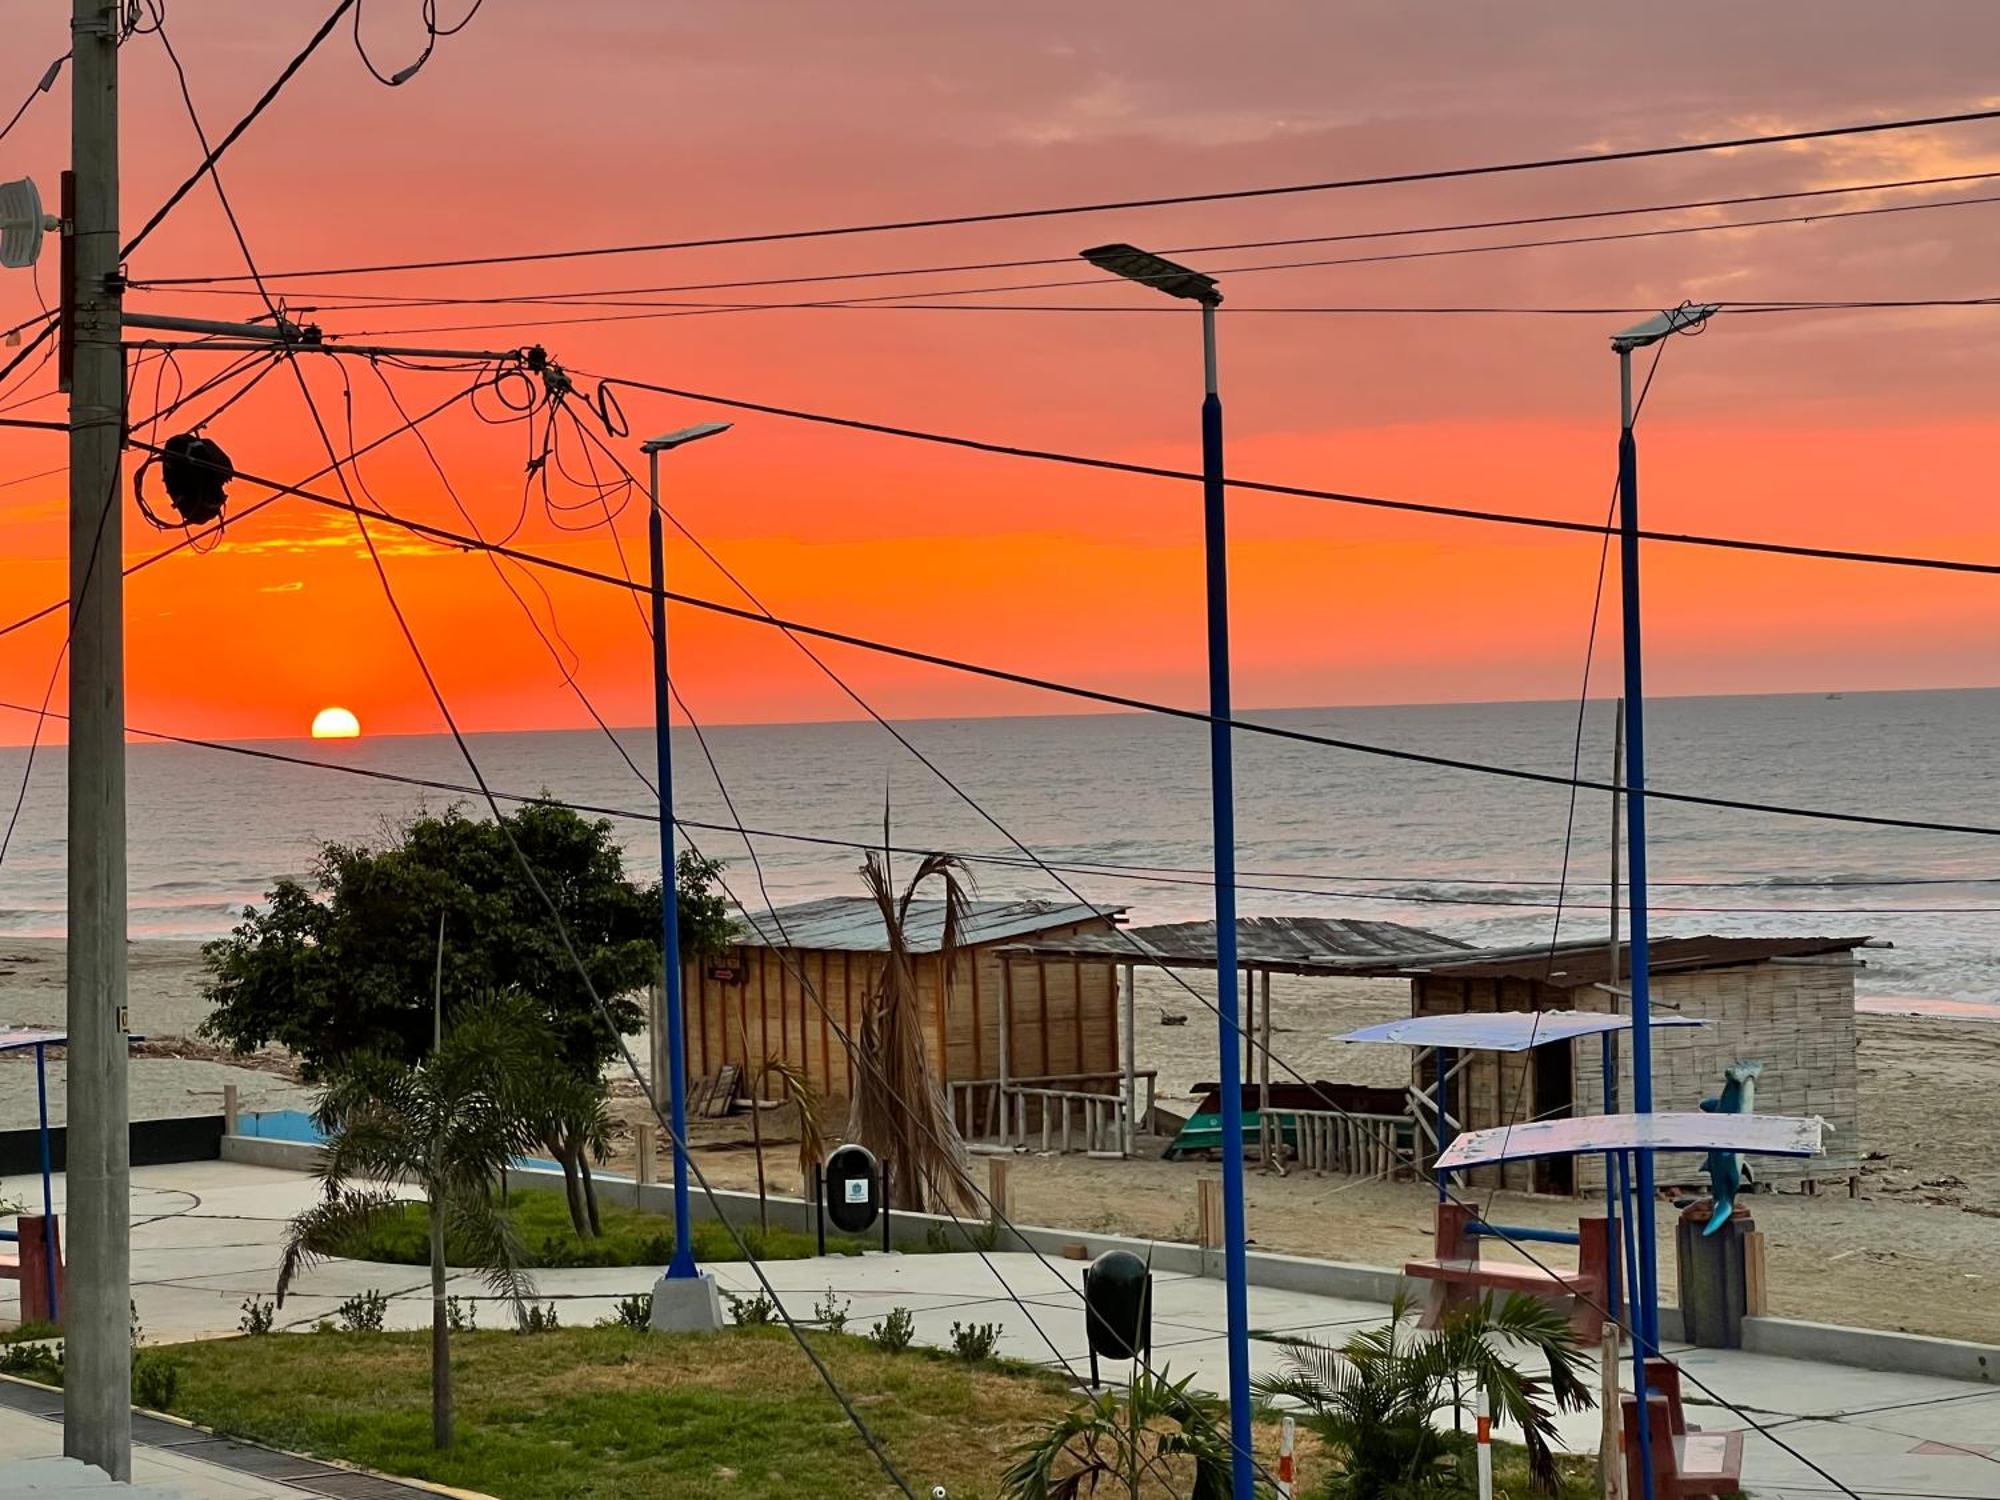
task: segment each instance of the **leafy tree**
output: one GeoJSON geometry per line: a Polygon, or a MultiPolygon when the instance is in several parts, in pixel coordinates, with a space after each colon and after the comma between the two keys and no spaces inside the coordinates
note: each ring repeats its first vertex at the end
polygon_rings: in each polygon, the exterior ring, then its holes
{"type": "Polygon", "coordinates": [[[1469,1478],[1458,1469],[1465,1445],[1454,1442],[1438,1425],[1448,1416],[1456,1422],[1464,1389],[1484,1386],[1497,1421],[1521,1428],[1534,1485],[1550,1495],[1559,1488],[1553,1453],[1554,1417],[1545,1395],[1561,1410],[1583,1410],[1594,1404],[1591,1390],[1580,1377],[1578,1344],[1566,1318],[1537,1298],[1514,1292],[1450,1314],[1438,1330],[1413,1334],[1402,1327],[1409,1301],[1399,1292],[1387,1324],[1357,1333],[1337,1348],[1302,1336],[1270,1339],[1286,1352],[1287,1370],[1254,1383],[1259,1396],[1297,1401],[1346,1462],[1325,1491],[1330,1500],[1394,1500],[1468,1493],[1469,1478]],[[1524,1372],[1506,1346],[1525,1352],[1546,1368],[1546,1378],[1524,1372]]]}
{"type": "Polygon", "coordinates": [[[414,1184],[428,1213],[432,1302],[433,1437],[441,1450],[452,1443],[453,1419],[445,1245],[448,1234],[459,1255],[484,1269],[490,1286],[514,1301],[518,1317],[534,1287],[521,1267],[524,1256],[510,1216],[492,1200],[492,1185],[505,1165],[533,1143],[535,1117],[526,1102],[540,1086],[547,1035],[531,1008],[514,999],[467,1006],[422,1061],[373,1054],[354,1055],[334,1066],[314,1118],[327,1137],[319,1173],[326,1196],[290,1222],[275,1291],[279,1306],[299,1274],[320,1258],[339,1255],[359,1235],[407,1208],[396,1189],[414,1184]]]}

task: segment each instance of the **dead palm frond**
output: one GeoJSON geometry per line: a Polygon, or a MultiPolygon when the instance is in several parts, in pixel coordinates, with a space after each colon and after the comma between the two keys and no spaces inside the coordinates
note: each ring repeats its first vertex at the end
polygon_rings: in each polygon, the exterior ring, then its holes
{"type": "Polygon", "coordinates": [[[963,1147],[940,1080],[931,1066],[925,1041],[915,968],[908,940],[909,913],[918,891],[931,881],[941,882],[945,904],[938,960],[942,976],[955,970],[968,910],[970,878],[961,860],[946,854],[927,854],[901,895],[894,891],[886,857],[870,850],[860,873],[883,918],[888,950],[877,984],[867,997],[858,1042],[860,1053],[854,1084],[849,1134],[891,1165],[892,1190],[900,1206],[920,1211],[929,1206],[967,1206],[972,1196],[963,1147]]]}

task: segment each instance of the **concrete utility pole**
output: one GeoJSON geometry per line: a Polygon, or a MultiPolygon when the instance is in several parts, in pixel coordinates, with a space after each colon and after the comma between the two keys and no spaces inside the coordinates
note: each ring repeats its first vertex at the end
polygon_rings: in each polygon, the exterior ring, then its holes
{"type": "Polygon", "coordinates": [[[67,1203],[69,1241],[64,1452],[126,1482],[130,1480],[129,1185],[125,948],[127,923],[122,574],[122,443],[125,412],[121,315],[118,113],[118,6],[104,0],[73,0],[72,157],[75,191],[66,301],[74,350],[70,408],[70,527],[71,629],[69,681],[67,983],[67,1203]]]}

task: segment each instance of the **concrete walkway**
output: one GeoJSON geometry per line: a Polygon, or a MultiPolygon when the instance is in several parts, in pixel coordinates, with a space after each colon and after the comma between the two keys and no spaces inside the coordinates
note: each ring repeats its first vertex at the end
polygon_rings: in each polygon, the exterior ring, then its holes
{"type": "MultiPolygon", "coordinates": [[[[1746,1437],[1745,1485],[1761,1496],[1839,1496],[1842,1486],[1869,1500],[1985,1500],[2000,1494],[2000,1388],[1724,1351],[1675,1349],[1686,1373],[1692,1420],[1711,1428],[1761,1427],[1746,1437]],[[1710,1402],[1700,1385],[1746,1414],[1710,1402]]],[[[169,1341],[234,1333],[245,1297],[269,1297],[284,1221],[313,1200],[317,1186],[303,1174],[215,1161],[134,1171],[133,1290],[148,1340],[169,1341]]],[[[1089,1373],[1078,1264],[1010,1254],[864,1255],[771,1263],[765,1268],[788,1313],[807,1320],[825,1297],[848,1304],[851,1330],[861,1331],[898,1305],[912,1311],[920,1343],[949,1345],[953,1323],[999,1323],[1000,1353],[1089,1373]]],[[[1214,1391],[1227,1379],[1222,1285],[1213,1279],[1161,1274],[1156,1277],[1153,1364],[1214,1391]]],[[[422,1327],[428,1319],[428,1279],[419,1268],[336,1261],[309,1271],[282,1311],[280,1327],[309,1327],[357,1292],[376,1288],[388,1295],[391,1327],[422,1327]]],[[[1334,1341],[1386,1317],[1384,1305],[1251,1287],[1253,1327],[1334,1341]]],[[[610,1315],[619,1297],[649,1290],[654,1272],[641,1269],[544,1271],[537,1278],[542,1298],[557,1303],[563,1324],[585,1324],[610,1315]]],[[[1595,1451],[1600,1418],[1591,1412],[1562,1420],[1562,1437],[1575,1451],[1595,1451]]],[[[717,1281],[730,1293],[753,1294],[758,1284],[749,1266],[716,1266],[717,1281]]],[[[1253,1368],[1260,1373],[1281,1368],[1281,1353],[1268,1344],[1252,1343],[1253,1368]]],[[[459,1275],[450,1289],[464,1298],[486,1295],[478,1277],[459,1275]]],[[[482,1302],[483,1326],[505,1326],[501,1308],[482,1302]]],[[[0,1283],[0,1317],[12,1316],[13,1286],[0,1283]]]]}

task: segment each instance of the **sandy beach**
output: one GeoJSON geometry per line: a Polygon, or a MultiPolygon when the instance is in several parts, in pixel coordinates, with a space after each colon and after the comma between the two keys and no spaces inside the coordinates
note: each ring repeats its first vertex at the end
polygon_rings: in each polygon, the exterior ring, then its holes
{"type": "MultiPolygon", "coordinates": [[[[1753,1213],[1770,1240],[1773,1307],[1781,1315],[2000,1342],[2000,1272],[1991,1265],[2000,1211],[2000,1165],[1982,1145],[1992,1138],[1990,1101],[2000,1081],[2000,1024],[1864,1015],[1859,1022],[1863,1145],[1868,1154],[1859,1196],[1766,1194],[1753,1199],[1753,1213]]],[[[222,1062],[207,1048],[187,1045],[203,1017],[199,947],[189,942],[143,941],[131,945],[132,1028],[150,1038],[131,1066],[135,1118],[217,1112],[224,1082],[237,1083],[246,1109],[302,1107],[312,1095],[285,1075],[280,1057],[222,1062]]],[[[1431,1198],[1429,1187],[1302,1174],[1271,1178],[1252,1171],[1246,1196],[1251,1239],[1266,1248],[1382,1265],[1426,1252],[1431,1198]]],[[[1193,1238],[1197,1178],[1217,1172],[1215,1164],[1025,1156],[1013,1172],[1014,1214],[1023,1221],[1160,1238],[1193,1238]]],[[[1388,1084],[1400,1081],[1403,1058],[1385,1048],[1360,1051],[1331,1041],[1340,1031],[1403,1013],[1407,992],[1395,983],[1281,981],[1275,992],[1276,1048],[1306,1076],[1388,1084]]],[[[1209,1013],[1170,980],[1144,975],[1137,1003],[1140,1064],[1159,1069],[1163,1100],[1212,1074],[1214,1034],[1209,1013]],[[1161,1013],[1189,1015],[1183,1026],[1160,1025],[1161,1013]]],[[[0,941],[0,1022],[60,1026],[64,1009],[62,944],[48,940],[0,941]]],[[[705,1170],[719,1187],[755,1185],[746,1119],[700,1125],[696,1139],[705,1170]]],[[[0,1064],[0,1129],[32,1124],[34,1103],[27,1063],[0,1064]]],[[[1577,1215],[1575,1203],[1509,1194],[1502,1200],[1508,1220],[1555,1226],[1577,1215]]],[[[796,1151],[773,1118],[767,1131],[767,1167],[774,1190],[797,1192],[796,1151]]],[[[52,1114],[62,1119],[59,1059],[51,1064],[52,1114]]],[[[641,1118],[645,1106],[627,1093],[618,1105],[627,1118],[641,1118]]],[[[1660,1260],[1670,1285],[1673,1257],[1669,1245],[1660,1260]]]]}

